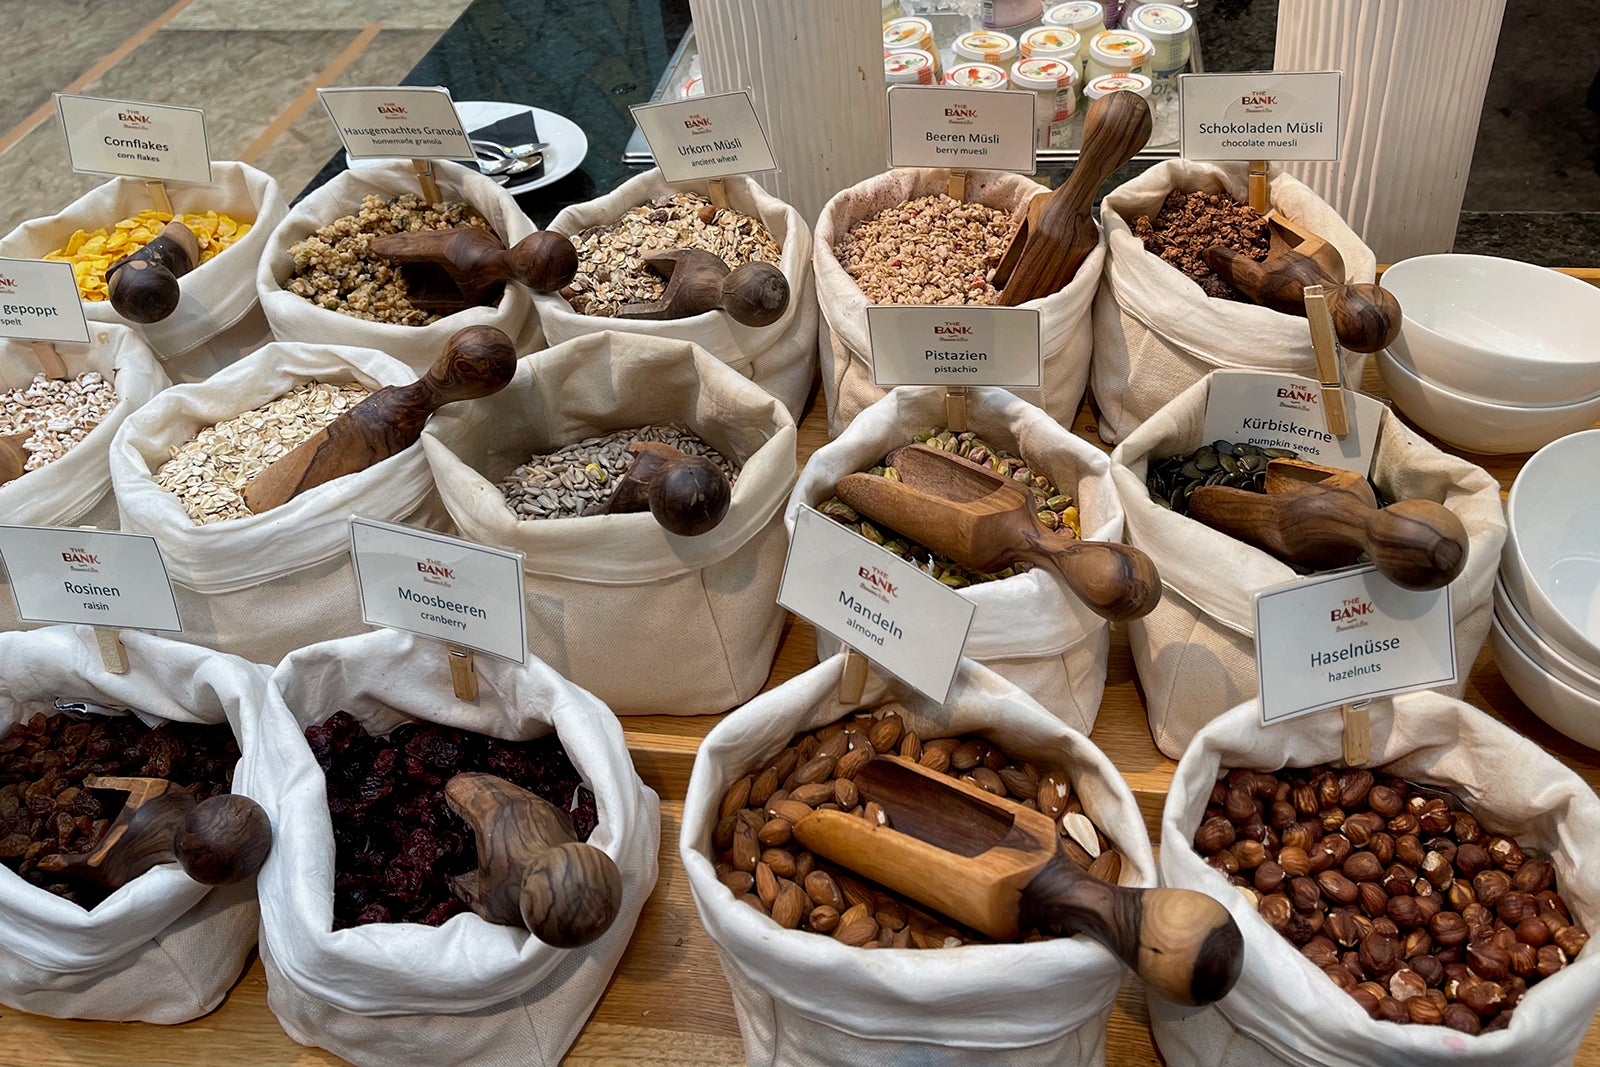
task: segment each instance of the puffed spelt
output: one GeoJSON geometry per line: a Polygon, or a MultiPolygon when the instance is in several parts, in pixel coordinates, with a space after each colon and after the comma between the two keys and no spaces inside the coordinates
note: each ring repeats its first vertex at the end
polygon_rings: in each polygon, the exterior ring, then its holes
{"type": "Polygon", "coordinates": [[[28,435],[22,446],[29,454],[24,470],[36,470],[58,459],[87,436],[115,407],[118,399],[112,383],[96,372],[88,372],[75,378],[54,380],[38,375],[27,387],[0,393],[0,436],[28,435]]]}

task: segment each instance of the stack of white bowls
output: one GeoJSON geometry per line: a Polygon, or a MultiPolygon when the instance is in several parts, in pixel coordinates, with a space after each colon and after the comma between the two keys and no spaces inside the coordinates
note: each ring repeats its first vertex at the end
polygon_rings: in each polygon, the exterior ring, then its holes
{"type": "Polygon", "coordinates": [[[1512,691],[1538,716],[1559,731],[1592,748],[1600,749],[1600,477],[1600,429],[1569,435],[1541,449],[1525,465],[1513,485],[1508,502],[1508,532],[1495,591],[1495,614],[1490,638],[1496,659],[1512,691]]]}
{"type": "Polygon", "coordinates": [[[1497,257],[1447,254],[1416,257],[1394,265],[1385,272],[1380,283],[1398,299],[1404,315],[1401,332],[1391,347],[1378,355],[1379,370],[1396,407],[1418,426],[1452,446],[1476,453],[1493,455],[1533,451],[1564,435],[1593,426],[1600,417],[1600,288],[1553,270],[1497,257]]]}

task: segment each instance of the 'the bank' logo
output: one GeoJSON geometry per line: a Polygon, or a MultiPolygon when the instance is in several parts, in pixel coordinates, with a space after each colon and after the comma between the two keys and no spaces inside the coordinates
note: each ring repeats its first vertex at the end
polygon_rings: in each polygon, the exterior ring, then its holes
{"type": "Polygon", "coordinates": [[[422,575],[425,582],[448,588],[452,586],[455,576],[453,570],[437,560],[429,558],[415,561],[417,571],[422,575]]]}
{"type": "Polygon", "coordinates": [[[937,338],[972,336],[973,330],[969,325],[954,321],[947,321],[933,325],[933,331],[937,338]]]}
{"type": "Polygon", "coordinates": [[[0,294],[11,295],[15,293],[18,283],[13,279],[8,276],[0,275],[0,294]]]}
{"type": "Polygon", "coordinates": [[[132,108],[118,112],[118,118],[127,129],[138,131],[148,131],[153,123],[150,117],[132,108]]]}
{"type": "Polygon", "coordinates": [[[890,580],[889,572],[875,566],[863,565],[858,568],[858,576],[862,582],[862,589],[885,603],[891,603],[897,596],[899,587],[890,580]]]}
{"type": "Polygon", "coordinates": [[[1375,607],[1372,601],[1365,597],[1358,596],[1344,599],[1340,606],[1330,609],[1330,621],[1335,632],[1342,632],[1353,629],[1366,627],[1369,623],[1368,618],[1376,613],[1375,607]]]}
{"type": "Polygon", "coordinates": [[[1309,387],[1301,385],[1293,385],[1277,388],[1276,395],[1280,407],[1303,411],[1309,411],[1320,403],[1320,397],[1317,391],[1309,387]]]}
{"type": "Polygon", "coordinates": [[[697,134],[702,134],[710,132],[712,127],[712,119],[698,114],[691,114],[684,122],[685,128],[697,134]]]}
{"type": "Polygon", "coordinates": [[[1252,113],[1269,113],[1273,111],[1278,101],[1277,95],[1261,90],[1244,93],[1239,101],[1246,111],[1252,113]]]}
{"type": "Polygon", "coordinates": [[[408,114],[406,107],[400,104],[392,102],[382,102],[377,105],[377,112],[382,117],[392,119],[406,118],[408,114]]]}
{"type": "Polygon", "coordinates": [[[96,555],[81,547],[70,546],[61,553],[63,561],[68,564],[70,570],[76,572],[99,573],[100,569],[100,561],[96,555]]]}
{"type": "Polygon", "coordinates": [[[978,113],[975,108],[965,104],[957,104],[943,108],[944,116],[954,124],[968,125],[973,124],[978,117],[978,113]]]}

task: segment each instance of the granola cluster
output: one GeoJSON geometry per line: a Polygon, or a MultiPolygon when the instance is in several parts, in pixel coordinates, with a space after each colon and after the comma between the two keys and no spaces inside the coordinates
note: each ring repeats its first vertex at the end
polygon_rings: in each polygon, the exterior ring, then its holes
{"type": "Polygon", "coordinates": [[[941,193],[890,206],[854,225],[834,250],[840,263],[861,288],[871,304],[994,305],[1000,294],[986,279],[998,264],[1015,229],[1009,212],[974,202],[959,202],[941,193]]]}
{"type": "Polygon", "coordinates": [[[1131,232],[1144,243],[1145,248],[1198,282],[1209,296],[1243,301],[1242,295],[1212,271],[1204,257],[1205,249],[1222,244],[1258,262],[1268,257],[1269,229],[1266,220],[1248,205],[1235,203],[1227,194],[1202,192],[1184,193],[1175,190],[1169,193],[1156,217],[1143,216],[1135,220],[1131,232]]]}

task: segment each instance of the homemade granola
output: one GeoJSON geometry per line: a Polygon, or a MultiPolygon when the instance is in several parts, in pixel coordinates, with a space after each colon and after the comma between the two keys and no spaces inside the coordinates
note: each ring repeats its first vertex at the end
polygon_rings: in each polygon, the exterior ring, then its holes
{"type": "Polygon", "coordinates": [[[972,202],[961,203],[941,193],[890,206],[855,224],[835,249],[838,260],[873,304],[921,304],[976,305],[997,303],[1000,294],[986,279],[998,264],[1016,227],[1007,211],[972,202]]]}
{"type": "Polygon", "coordinates": [[[578,273],[561,294],[580,315],[614,316],[624,304],[662,300],[666,282],[643,262],[645,257],[657,252],[683,248],[701,249],[720,257],[731,269],[756,260],[777,264],[782,250],[759,219],[732,209],[717,209],[705,198],[693,193],[679,193],[633,208],[614,223],[588,228],[571,238],[580,258],[578,273]]]}
{"type": "Polygon", "coordinates": [[[22,447],[29,453],[25,471],[36,470],[60,458],[85,438],[115,408],[117,397],[111,382],[95,371],[73,378],[53,381],[40,373],[27,387],[0,393],[0,435],[29,434],[22,447]]]}
{"type": "Polygon", "coordinates": [[[324,308],[365,320],[413,326],[429,325],[441,316],[414,308],[407,299],[408,287],[397,265],[369,252],[372,237],[402,232],[475,227],[490,230],[487,220],[468,204],[457,200],[428,205],[418,194],[407,194],[387,200],[377,195],[366,195],[359,213],[336,220],[290,248],[295,269],[283,288],[324,308]]]}

